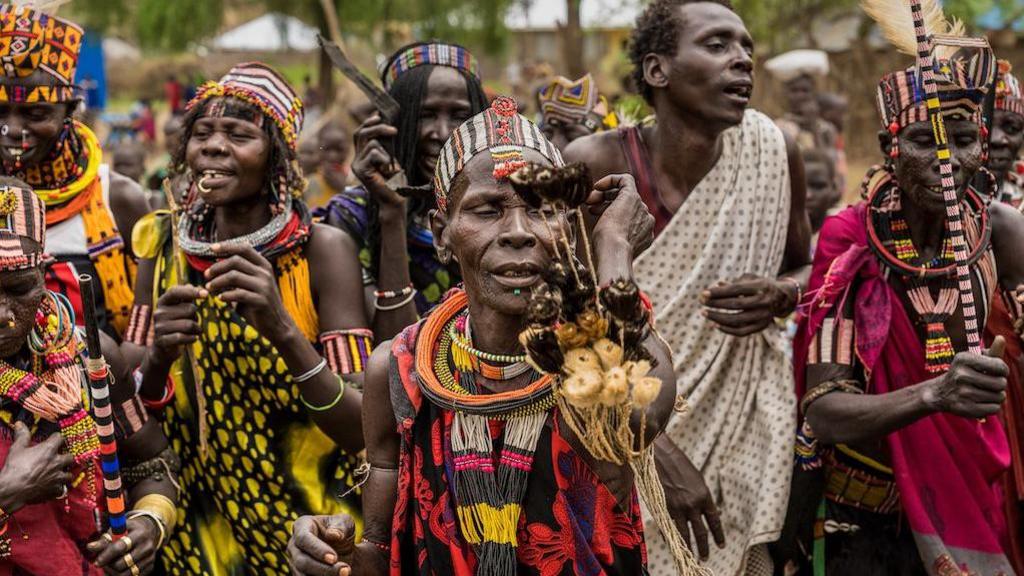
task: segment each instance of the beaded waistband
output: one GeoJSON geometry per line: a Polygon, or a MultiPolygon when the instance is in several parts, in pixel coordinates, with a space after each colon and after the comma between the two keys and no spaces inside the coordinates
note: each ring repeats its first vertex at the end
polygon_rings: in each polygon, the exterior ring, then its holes
{"type": "Polygon", "coordinates": [[[824,456],[826,471],[825,496],[833,502],[878,514],[892,514],[900,511],[899,493],[891,470],[844,446],[837,446],[833,449],[825,451],[824,456]]]}

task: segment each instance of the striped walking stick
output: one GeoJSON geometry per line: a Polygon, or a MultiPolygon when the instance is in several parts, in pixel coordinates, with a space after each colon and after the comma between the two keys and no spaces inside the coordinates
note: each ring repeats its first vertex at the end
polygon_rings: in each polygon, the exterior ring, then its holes
{"type": "MultiPolygon", "coordinates": [[[[917,63],[926,97],[928,114],[932,125],[940,171],[941,181],[947,216],[947,230],[953,247],[959,291],[969,351],[975,354],[982,354],[982,349],[977,311],[968,263],[968,248],[964,232],[963,219],[952,169],[951,156],[935,79],[935,39],[928,32],[925,23],[921,0],[909,0],[917,42],[917,63]]],[[[967,47],[988,47],[987,42],[980,40],[957,38],[955,45],[967,47]]]]}
{"type": "Polygon", "coordinates": [[[101,350],[92,276],[83,273],[79,278],[85,322],[87,352],[86,367],[92,400],[92,410],[100,441],[100,458],[110,532],[116,540],[126,534],[125,503],[120,472],[114,428],[112,406],[110,396],[108,367],[101,350]]]}

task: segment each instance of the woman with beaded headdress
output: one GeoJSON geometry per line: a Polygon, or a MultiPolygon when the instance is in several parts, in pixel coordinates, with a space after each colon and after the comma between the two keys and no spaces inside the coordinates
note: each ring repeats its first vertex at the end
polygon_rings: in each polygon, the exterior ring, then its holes
{"type": "Polygon", "coordinates": [[[383,122],[378,114],[370,117],[355,133],[356,151],[351,170],[362,184],[336,195],[324,209],[316,211],[316,216],[346,232],[358,248],[368,294],[374,332],[379,341],[393,337],[439,301],[443,294],[458,282],[457,272],[436,259],[427,214],[434,204],[430,193],[405,198],[392,178],[399,170],[404,171],[407,186],[429,186],[441,147],[458,126],[488,105],[479,76],[477,59],[462,46],[435,41],[412,44],[397,50],[385,65],[381,76],[385,89],[402,107],[394,127],[383,122]]]}
{"type": "MultiPolygon", "coordinates": [[[[564,166],[559,152],[532,123],[517,113],[515,101],[499,96],[489,109],[459,127],[441,150],[435,180],[437,210],[431,218],[438,258],[459,263],[466,289],[453,291],[429,316],[374,352],[367,371],[365,425],[370,476],[364,489],[366,524],[361,542],[353,548],[354,531],[350,519],[337,516],[305,517],[296,522],[290,551],[294,568],[299,574],[385,574],[389,567],[392,574],[643,574],[646,568],[643,528],[630,467],[597,460],[580,442],[555,404],[552,378],[527,362],[519,338],[548,270],[558,262],[552,231],[567,225],[558,215],[551,223],[546,213],[515,192],[509,181],[510,168],[528,161],[551,167],[564,166]]],[[[597,283],[604,286],[613,279],[631,277],[631,248],[650,240],[654,224],[628,175],[613,175],[596,182],[587,201],[598,218],[591,235],[597,266],[597,283]]],[[[656,399],[635,413],[634,424],[646,414],[646,443],[659,433],[672,410],[674,388],[662,385],[656,399]]],[[[639,341],[658,363],[652,374],[662,381],[672,381],[668,349],[647,330],[639,341]]]]}
{"type": "Polygon", "coordinates": [[[355,253],[339,231],[313,222],[301,196],[306,185],[296,162],[296,146],[303,119],[302,105],[293,88],[275,71],[259,62],[235,65],[220,81],[204,85],[187,107],[180,146],[173,155],[173,176],[184,181],[187,191],[180,208],[147,216],[134,230],[133,239],[142,260],[128,340],[140,361],[141,396],[150,409],[162,413],[165,431],[184,462],[182,512],[187,519],[164,553],[165,567],[173,574],[285,573],[286,525],[300,514],[344,512],[358,516],[356,497],[348,495],[364,444],[359,424],[361,395],[351,384],[358,383],[373,340],[364,316],[359,264],[355,253]]]}
{"type": "Polygon", "coordinates": [[[113,340],[104,335],[101,345],[115,382],[104,399],[97,392],[90,395],[80,355],[82,346],[71,305],[63,295],[44,288],[45,205],[26,184],[11,177],[0,177],[0,420],[0,575],[99,575],[104,573],[136,576],[151,572],[157,553],[175,526],[177,459],[169,449],[156,421],[148,419],[131,383],[128,366],[113,340]],[[124,497],[116,508],[105,499],[105,484],[100,462],[101,436],[112,433],[117,445],[124,497]],[[123,526],[125,499],[127,504],[127,535],[114,542],[110,535],[100,536],[104,524],[123,526]],[[101,399],[106,407],[103,419],[112,411],[113,422],[99,419],[101,399]]]}
{"type": "Polygon", "coordinates": [[[84,272],[100,278],[101,325],[111,336],[121,337],[129,322],[135,266],[127,237],[137,220],[150,210],[145,195],[135,182],[107,168],[96,134],[72,116],[82,96],[73,81],[84,31],[76,24],[31,8],[4,3],[0,8],[0,172],[28,182],[46,204],[47,244],[55,261],[46,269],[46,287],[67,296],[81,321],[82,307],[76,276],[84,272]]]}
{"type": "MultiPolygon", "coordinates": [[[[804,545],[816,574],[1014,574],[1005,517],[1002,508],[1002,483],[1010,458],[1004,426],[997,416],[1006,397],[1008,368],[1002,357],[1006,341],[997,337],[985,353],[967,352],[972,335],[995,315],[994,300],[1016,301],[1024,280],[1024,217],[1005,204],[985,202],[970,184],[984,163],[984,134],[980,107],[991,87],[996,62],[987,44],[959,37],[960,29],[948,23],[936,1],[912,2],[917,13],[903,1],[863,0],[862,5],[902,53],[935,56],[933,69],[914,66],[885,75],[879,84],[877,102],[883,126],[880,139],[887,164],[865,178],[865,200],[826,220],[819,238],[805,311],[795,347],[795,366],[803,425],[798,436],[798,474],[823,474],[824,496],[809,502],[804,545]],[[943,117],[950,154],[941,153],[929,114],[943,117]],[[962,225],[947,216],[950,202],[962,212],[962,225]],[[951,178],[940,178],[940,166],[949,158],[951,178]],[[958,282],[957,264],[966,264],[968,275],[958,282]],[[936,33],[934,50],[919,47],[936,33]],[[955,195],[943,195],[945,184],[955,195]]],[[[1009,334],[1019,346],[1020,334],[1009,334]]]]}
{"type": "Polygon", "coordinates": [[[1012,67],[1008,61],[999,59],[996,83],[996,94],[993,114],[988,167],[995,178],[995,198],[1018,208],[1024,208],[1024,162],[1018,157],[1024,145],[1024,93],[1019,80],[1012,72],[1012,67]]]}

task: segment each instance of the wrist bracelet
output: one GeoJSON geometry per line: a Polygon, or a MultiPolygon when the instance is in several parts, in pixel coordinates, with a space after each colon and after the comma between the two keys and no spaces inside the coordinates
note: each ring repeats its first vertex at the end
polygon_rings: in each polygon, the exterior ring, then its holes
{"type": "Polygon", "coordinates": [[[156,514],[147,510],[132,510],[127,515],[127,519],[130,520],[142,517],[146,517],[152,520],[156,525],[160,534],[158,542],[156,546],[157,550],[161,548],[166,538],[167,530],[162,519],[156,514]]]}
{"type": "Polygon", "coordinates": [[[362,540],[365,543],[372,545],[384,554],[388,554],[390,551],[390,545],[376,542],[364,536],[362,540]]]}
{"type": "MultiPolygon", "coordinates": [[[[173,400],[175,392],[175,384],[173,379],[169,374],[166,379],[163,396],[158,400],[150,400],[139,394],[139,397],[145,407],[153,411],[161,410],[164,408],[173,400]]],[[[136,370],[141,372],[141,367],[136,370]]],[[[141,375],[139,377],[141,380],[141,375]]]]}
{"type": "Polygon", "coordinates": [[[783,277],[779,282],[790,282],[796,289],[796,295],[794,305],[794,309],[799,306],[802,299],[802,289],[801,285],[799,281],[791,277],[783,277]]]}
{"type": "Polygon", "coordinates": [[[413,284],[411,282],[409,285],[399,291],[387,290],[376,290],[374,293],[376,299],[388,299],[407,296],[411,293],[415,291],[413,284]]]}
{"type": "Polygon", "coordinates": [[[338,378],[339,386],[339,390],[337,396],[329,404],[321,406],[316,406],[312,405],[305,400],[301,393],[299,396],[300,402],[309,410],[315,412],[325,412],[335,407],[341,400],[345,392],[347,386],[345,380],[339,376],[338,378]]]}
{"type": "Polygon", "coordinates": [[[315,377],[327,367],[327,363],[326,359],[321,358],[319,362],[314,367],[302,374],[297,376],[293,376],[293,381],[296,383],[303,383],[315,377]]]}
{"type": "Polygon", "coordinates": [[[379,299],[375,299],[374,306],[377,311],[393,311],[401,308],[412,302],[418,292],[414,288],[403,300],[397,303],[388,305],[382,305],[379,303],[379,299]]]}

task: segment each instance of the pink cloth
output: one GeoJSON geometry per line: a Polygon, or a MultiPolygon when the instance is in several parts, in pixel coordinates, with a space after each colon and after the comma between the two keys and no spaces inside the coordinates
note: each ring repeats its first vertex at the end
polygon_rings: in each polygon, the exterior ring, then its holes
{"type": "MultiPolygon", "coordinates": [[[[1001,485],[1010,462],[1009,447],[1003,426],[998,418],[990,418],[984,423],[948,414],[933,414],[888,436],[895,476],[903,510],[908,519],[927,571],[933,575],[960,574],[949,570],[958,566],[964,573],[998,576],[1014,574],[1004,552],[1007,536],[1001,485]]],[[[862,202],[827,220],[821,234],[795,346],[795,365],[798,394],[805,390],[808,344],[830,309],[855,296],[855,350],[868,375],[867,393],[883,394],[922,382],[930,377],[925,368],[924,349],[899,298],[882,275],[879,261],[867,244],[865,206],[862,202]],[[856,295],[850,290],[855,279],[858,284],[856,295]]]]}
{"type": "MultiPolygon", "coordinates": [[[[83,547],[97,537],[94,512],[98,510],[97,500],[87,494],[88,481],[84,478],[79,485],[69,490],[67,510],[63,499],[27,506],[15,512],[8,525],[8,535],[11,540],[11,558],[0,561],[0,576],[19,575],[103,576],[103,570],[91,564],[83,547]]],[[[5,462],[13,441],[13,430],[0,422],[0,469],[5,462]]],[[[97,494],[102,494],[103,489],[102,478],[98,466],[92,466],[97,494]]],[[[72,474],[77,478],[84,469],[76,466],[72,474]]],[[[41,438],[33,438],[34,445],[41,438]]]]}

